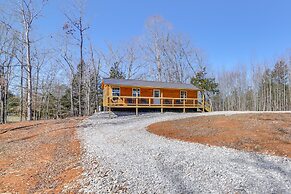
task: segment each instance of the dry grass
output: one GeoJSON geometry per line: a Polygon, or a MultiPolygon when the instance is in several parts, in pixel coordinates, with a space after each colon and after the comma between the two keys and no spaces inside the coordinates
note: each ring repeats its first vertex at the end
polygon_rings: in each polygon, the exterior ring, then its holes
{"type": "Polygon", "coordinates": [[[148,127],[149,131],[155,134],[184,141],[220,146],[224,146],[236,149],[248,151],[253,151],[261,153],[266,153],[275,155],[291,157],[291,114],[287,113],[263,113],[261,114],[243,114],[228,116],[208,116],[189,118],[180,120],[163,122],[153,124],[148,127]]]}
{"type": "Polygon", "coordinates": [[[82,170],[80,166],[80,144],[76,137],[76,126],[82,120],[79,118],[70,119],[39,121],[27,121],[2,125],[0,125],[0,158],[1,156],[0,169],[1,174],[0,181],[0,193],[10,192],[13,193],[58,193],[63,190],[65,186],[68,186],[71,192],[76,192],[79,185],[75,182],[81,174],[82,170]]]}

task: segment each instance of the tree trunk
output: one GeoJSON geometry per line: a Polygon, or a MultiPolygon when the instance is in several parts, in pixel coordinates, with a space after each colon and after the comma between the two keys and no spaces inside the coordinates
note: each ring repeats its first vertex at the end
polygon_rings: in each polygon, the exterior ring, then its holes
{"type": "Polygon", "coordinates": [[[49,94],[47,94],[46,105],[46,119],[50,118],[49,117],[49,103],[50,97],[49,99],[49,94]]]}
{"type": "MultiPolygon", "coordinates": [[[[72,116],[76,115],[74,113],[74,106],[73,93],[74,83],[73,82],[73,78],[72,78],[71,82],[70,97],[70,115],[72,116]]],[[[71,76],[73,77],[73,75],[71,76]]]]}
{"type": "Polygon", "coordinates": [[[90,115],[90,111],[91,111],[90,106],[91,102],[90,104],[91,98],[90,97],[91,91],[90,84],[91,84],[89,80],[89,84],[87,98],[87,115],[90,115]]]}
{"type": "Polygon", "coordinates": [[[6,83],[6,86],[4,88],[4,101],[3,105],[4,103],[3,114],[4,112],[3,119],[3,123],[7,123],[7,116],[8,110],[7,112],[8,106],[8,102],[7,104],[8,100],[8,83],[6,83]]]}
{"type": "Polygon", "coordinates": [[[6,108],[5,95],[5,89],[3,84],[0,88],[1,92],[0,90],[1,100],[1,118],[0,122],[4,124],[6,123],[5,115],[6,113],[5,114],[6,110],[5,112],[6,108]]]}
{"type": "Polygon", "coordinates": [[[0,119],[0,123],[5,123],[5,104],[4,99],[5,93],[4,95],[5,91],[4,93],[5,87],[4,89],[5,85],[4,69],[4,63],[3,66],[1,64],[0,69],[1,67],[0,72],[0,92],[1,108],[0,119]]]}
{"type": "Polygon", "coordinates": [[[36,77],[35,91],[35,95],[34,110],[34,120],[38,120],[37,112],[38,108],[38,93],[39,77],[39,71],[40,71],[39,67],[37,68],[36,77]]]}
{"type": "Polygon", "coordinates": [[[29,30],[27,26],[26,31],[26,52],[27,70],[27,89],[27,120],[32,120],[32,68],[31,64],[30,49],[30,45],[29,30]]]}
{"type": "MultiPolygon", "coordinates": [[[[23,114],[24,110],[23,112],[24,104],[24,99],[23,101],[24,97],[23,93],[24,87],[23,80],[24,76],[23,78],[24,74],[24,66],[22,62],[21,66],[21,70],[20,85],[20,121],[23,121],[23,114]]],[[[23,60],[22,61],[23,63],[23,60]]]]}
{"type": "Polygon", "coordinates": [[[79,22],[80,26],[80,69],[79,86],[79,100],[78,98],[79,102],[79,116],[82,116],[83,115],[82,110],[82,92],[83,76],[83,64],[84,66],[83,61],[83,29],[82,24],[82,20],[81,16],[79,22]]]}

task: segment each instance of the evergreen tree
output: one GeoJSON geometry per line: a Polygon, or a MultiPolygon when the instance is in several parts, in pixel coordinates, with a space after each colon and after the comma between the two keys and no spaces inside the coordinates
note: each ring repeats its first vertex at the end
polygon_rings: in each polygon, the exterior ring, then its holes
{"type": "Polygon", "coordinates": [[[60,113],[62,118],[67,117],[69,116],[70,110],[70,90],[68,89],[66,89],[65,94],[61,97],[60,102],[61,106],[61,110],[60,113]]]}
{"type": "Polygon", "coordinates": [[[218,84],[215,80],[215,78],[211,78],[207,77],[206,67],[200,67],[200,70],[196,72],[194,77],[191,78],[191,84],[193,84],[195,86],[208,92],[208,93],[215,94],[219,92],[218,88],[218,84]]]}
{"type": "Polygon", "coordinates": [[[11,92],[8,92],[8,108],[7,110],[9,114],[13,115],[17,115],[19,107],[19,97],[18,97],[11,92]]]}
{"type": "Polygon", "coordinates": [[[110,73],[109,71],[110,75],[110,78],[123,79],[125,79],[125,75],[120,69],[117,62],[116,61],[110,69],[110,73]]]}

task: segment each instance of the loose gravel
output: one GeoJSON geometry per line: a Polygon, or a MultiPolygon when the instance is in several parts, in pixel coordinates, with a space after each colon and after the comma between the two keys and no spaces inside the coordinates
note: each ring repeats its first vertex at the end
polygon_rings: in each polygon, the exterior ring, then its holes
{"type": "Polygon", "coordinates": [[[246,152],[236,150],[222,147],[209,146],[200,144],[183,142],[162,137],[152,134],[146,131],[146,127],[151,124],[156,122],[175,119],[197,116],[222,114],[227,115],[241,113],[239,112],[217,112],[204,114],[196,113],[166,113],[162,114],[158,113],[147,114],[138,116],[129,116],[117,117],[103,113],[96,114],[83,122],[78,131],[81,142],[84,152],[83,164],[84,168],[84,178],[81,182],[83,188],[79,192],[108,193],[290,193],[291,189],[291,160],[286,158],[246,152]]]}

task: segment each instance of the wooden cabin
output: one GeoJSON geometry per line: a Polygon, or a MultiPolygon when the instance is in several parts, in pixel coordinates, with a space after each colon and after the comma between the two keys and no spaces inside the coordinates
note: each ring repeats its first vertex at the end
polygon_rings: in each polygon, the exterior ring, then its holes
{"type": "Polygon", "coordinates": [[[200,89],[196,87],[191,84],[175,83],[160,82],[154,81],[132,80],[128,79],[113,79],[109,78],[107,79],[103,79],[102,83],[103,95],[103,105],[106,110],[121,110],[135,109],[137,115],[140,108],[141,109],[157,109],[162,112],[168,109],[179,109],[185,112],[189,110],[193,111],[197,111],[208,112],[212,110],[210,104],[206,103],[200,89]]]}

